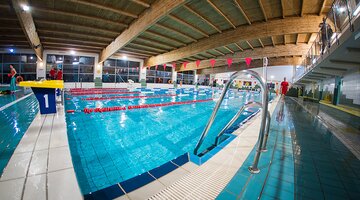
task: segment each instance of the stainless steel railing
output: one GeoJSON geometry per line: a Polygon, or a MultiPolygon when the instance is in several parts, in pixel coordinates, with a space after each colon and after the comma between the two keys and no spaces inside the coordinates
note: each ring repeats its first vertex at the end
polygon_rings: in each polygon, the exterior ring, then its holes
{"type": "MultiPolygon", "coordinates": [[[[229,127],[231,127],[244,111],[247,108],[251,105],[254,104],[259,106],[262,107],[262,104],[258,102],[256,102],[250,101],[252,102],[248,102],[244,105],[241,108],[236,114],[228,123],[219,133],[215,139],[215,143],[213,144],[217,145],[219,144],[219,140],[220,138],[225,132],[229,127]]],[[[269,128],[270,123],[267,123],[271,120],[269,112],[267,114],[265,134],[266,137],[265,138],[262,150],[263,152],[266,151],[266,144],[269,128]]]]}
{"type": "Polygon", "coordinates": [[[258,168],[258,164],[263,145],[266,126],[266,121],[268,110],[268,93],[266,83],[264,79],[256,72],[251,70],[241,70],[243,71],[236,72],[232,74],[228,82],[226,83],[219,100],[214,108],[211,116],[195,147],[194,152],[195,155],[198,155],[198,151],[205,138],[209,131],[215,119],[215,117],[222,103],[226,93],[228,89],[236,77],[237,78],[239,75],[244,74],[249,74],[256,78],[259,82],[261,88],[262,94],[262,112],[260,129],[259,136],[257,144],[257,148],[254,160],[253,165],[249,167],[249,171],[252,173],[259,173],[260,171],[258,168]]]}

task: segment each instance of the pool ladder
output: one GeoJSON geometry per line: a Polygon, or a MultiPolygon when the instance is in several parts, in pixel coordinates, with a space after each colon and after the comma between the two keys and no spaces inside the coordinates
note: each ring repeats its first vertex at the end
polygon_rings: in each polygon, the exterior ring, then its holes
{"type": "Polygon", "coordinates": [[[205,138],[209,131],[215,119],[216,115],[231,84],[239,75],[245,74],[249,74],[254,77],[258,80],[261,88],[262,94],[262,103],[256,102],[249,102],[244,105],[220,132],[217,136],[215,140],[215,145],[218,145],[220,137],[224,134],[227,129],[234,123],[245,109],[251,105],[254,104],[261,106],[261,122],[259,136],[257,143],[257,147],[256,152],[252,166],[248,168],[251,173],[259,173],[258,164],[261,153],[266,151],[266,146],[270,124],[270,114],[268,110],[268,91],[265,80],[256,72],[251,70],[242,70],[234,73],[230,76],[230,80],[226,83],[221,95],[211,115],[209,120],[196,145],[194,150],[194,154],[198,156],[198,151],[205,138]]]}

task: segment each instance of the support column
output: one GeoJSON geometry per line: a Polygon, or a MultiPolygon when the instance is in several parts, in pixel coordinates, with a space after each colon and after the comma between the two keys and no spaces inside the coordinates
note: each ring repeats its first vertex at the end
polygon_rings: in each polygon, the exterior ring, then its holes
{"type": "Polygon", "coordinates": [[[333,105],[337,105],[338,104],[340,99],[340,95],[341,91],[340,92],[341,86],[341,78],[340,76],[336,76],[335,79],[334,94],[333,99],[332,101],[333,105]]]}
{"type": "Polygon", "coordinates": [[[177,79],[177,70],[176,72],[174,66],[172,69],[172,79],[171,79],[173,83],[176,83],[177,79]]]}
{"type": "Polygon", "coordinates": [[[36,70],[36,78],[39,79],[45,79],[46,77],[46,66],[44,62],[45,61],[37,61],[36,70]]]}
{"type": "Polygon", "coordinates": [[[193,83],[197,85],[199,84],[198,81],[198,77],[197,70],[193,70],[194,72],[194,76],[193,83]]]}

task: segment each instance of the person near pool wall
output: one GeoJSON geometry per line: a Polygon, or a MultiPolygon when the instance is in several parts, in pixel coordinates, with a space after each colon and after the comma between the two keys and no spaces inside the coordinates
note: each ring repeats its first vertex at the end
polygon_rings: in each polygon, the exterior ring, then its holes
{"type": "Polygon", "coordinates": [[[288,90],[289,84],[286,80],[286,77],[284,77],[284,81],[282,82],[281,83],[280,88],[282,97],[283,99],[286,94],[288,90]]]}
{"type": "Polygon", "coordinates": [[[10,86],[10,90],[13,94],[16,90],[16,78],[15,76],[17,73],[15,69],[11,64],[10,67],[10,73],[9,75],[11,78],[10,86]]]}

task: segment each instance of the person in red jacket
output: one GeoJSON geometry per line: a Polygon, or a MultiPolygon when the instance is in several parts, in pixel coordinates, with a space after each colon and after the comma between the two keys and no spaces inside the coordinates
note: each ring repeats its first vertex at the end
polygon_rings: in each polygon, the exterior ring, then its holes
{"type": "Polygon", "coordinates": [[[288,90],[289,84],[286,80],[286,77],[284,77],[284,81],[282,82],[281,83],[281,87],[280,88],[282,97],[283,99],[286,94],[288,90]]]}
{"type": "Polygon", "coordinates": [[[52,67],[49,73],[50,78],[51,80],[55,80],[56,78],[56,69],[53,67],[52,67]]]}
{"type": "Polygon", "coordinates": [[[56,80],[62,80],[63,78],[63,73],[61,69],[59,69],[56,74],[56,80]]]}

